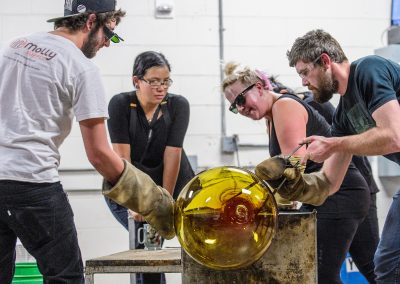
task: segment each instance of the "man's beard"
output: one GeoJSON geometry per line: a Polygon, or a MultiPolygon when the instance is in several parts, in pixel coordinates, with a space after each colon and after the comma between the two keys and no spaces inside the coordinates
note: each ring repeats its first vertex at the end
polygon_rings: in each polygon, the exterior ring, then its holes
{"type": "Polygon", "coordinates": [[[83,43],[83,45],[81,49],[83,53],[86,57],[90,59],[94,57],[96,54],[98,49],[97,48],[97,47],[99,43],[97,36],[98,28],[95,28],[90,31],[87,41],[83,43]]]}
{"type": "Polygon", "coordinates": [[[322,73],[320,77],[319,84],[318,88],[312,89],[312,91],[314,95],[314,99],[319,103],[323,103],[327,102],[332,98],[334,94],[338,92],[338,81],[335,79],[329,74],[322,73]]]}

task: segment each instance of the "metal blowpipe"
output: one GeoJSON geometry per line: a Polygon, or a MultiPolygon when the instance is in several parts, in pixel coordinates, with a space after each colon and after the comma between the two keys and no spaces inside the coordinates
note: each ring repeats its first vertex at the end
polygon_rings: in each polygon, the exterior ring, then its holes
{"type": "MultiPolygon", "coordinates": [[[[301,143],[286,157],[285,158],[287,162],[288,162],[291,156],[299,150],[302,146],[307,145],[310,143],[308,142],[305,142],[301,143]]],[[[275,194],[283,185],[287,180],[286,176],[283,181],[280,183],[278,187],[274,189],[272,193],[275,194]]],[[[294,166],[296,167],[299,163],[299,160],[294,166]]]]}

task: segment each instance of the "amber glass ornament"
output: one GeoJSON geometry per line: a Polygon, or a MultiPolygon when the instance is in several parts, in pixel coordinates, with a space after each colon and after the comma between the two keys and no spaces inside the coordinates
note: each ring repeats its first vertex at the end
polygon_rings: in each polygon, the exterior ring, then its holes
{"type": "Polygon", "coordinates": [[[274,197],[267,185],[251,172],[238,167],[217,167],[202,172],[197,175],[187,184],[178,197],[175,207],[175,228],[178,239],[183,248],[194,260],[207,267],[214,269],[234,269],[246,267],[256,261],[265,253],[269,246],[276,230],[277,220],[277,207],[274,197]]]}

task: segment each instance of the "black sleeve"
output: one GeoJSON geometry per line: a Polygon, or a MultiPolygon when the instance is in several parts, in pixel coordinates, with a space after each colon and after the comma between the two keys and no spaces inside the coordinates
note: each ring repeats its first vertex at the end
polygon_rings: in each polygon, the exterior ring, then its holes
{"type": "Polygon", "coordinates": [[[315,101],[313,96],[312,93],[305,93],[304,96],[304,101],[308,104],[314,109],[321,115],[322,115],[329,124],[330,125],[332,124],[334,112],[335,112],[335,107],[329,102],[323,103],[319,103],[315,101]]]}
{"type": "Polygon", "coordinates": [[[358,64],[355,74],[355,77],[360,93],[364,95],[363,99],[365,102],[370,113],[371,114],[382,105],[391,100],[397,100],[396,94],[396,90],[393,89],[395,74],[392,74],[389,63],[382,58],[375,56],[368,56],[358,64]]]}
{"type": "Polygon", "coordinates": [[[109,118],[107,122],[108,129],[111,141],[111,143],[115,143],[130,144],[129,133],[130,104],[130,98],[129,93],[120,93],[122,94],[115,95],[110,101],[108,106],[109,118]]]}
{"type": "Polygon", "coordinates": [[[369,161],[367,157],[363,156],[356,156],[354,155],[352,159],[352,160],[354,164],[358,169],[362,175],[369,186],[370,192],[373,193],[379,192],[379,189],[374,179],[371,166],[369,161]]]}
{"type": "Polygon", "coordinates": [[[189,104],[186,98],[178,95],[174,95],[168,100],[171,105],[172,110],[171,119],[172,121],[171,126],[167,140],[167,146],[178,147],[182,147],[188,126],[189,122],[190,110],[189,104]]]}

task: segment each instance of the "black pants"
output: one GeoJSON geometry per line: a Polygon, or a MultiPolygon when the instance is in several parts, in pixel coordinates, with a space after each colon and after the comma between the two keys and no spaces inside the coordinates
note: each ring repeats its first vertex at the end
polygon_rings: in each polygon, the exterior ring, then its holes
{"type": "Polygon", "coordinates": [[[376,197],[376,193],[371,193],[371,201],[368,214],[358,228],[350,246],[349,251],[351,255],[354,262],[359,270],[370,283],[376,283],[376,276],[374,272],[374,265],[373,258],[379,242],[379,231],[377,214],[376,197]]]}
{"type": "Polygon", "coordinates": [[[73,213],[67,197],[60,183],[49,183],[45,184],[8,181],[2,180],[0,184],[0,283],[9,284],[13,278],[16,255],[15,251],[17,236],[29,253],[36,258],[39,269],[44,278],[44,283],[64,283],[69,284],[84,283],[83,266],[80,250],[78,245],[77,234],[73,218],[73,213]]]}
{"type": "MultiPolygon", "coordinates": [[[[317,246],[318,268],[318,282],[325,284],[341,284],[340,275],[340,270],[348,251],[354,256],[354,260],[357,266],[362,263],[370,265],[373,265],[373,258],[376,246],[372,244],[365,247],[361,247],[362,243],[373,240],[372,243],[376,243],[375,239],[376,235],[367,218],[370,208],[370,193],[366,190],[344,190],[336,193],[328,198],[323,205],[316,207],[307,205],[303,206],[302,211],[308,211],[311,209],[317,209],[317,246]],[[355,237],[359,232],[358,241],[353,245],[355,237]]],[[[374,282],[373,268],[371,273],[363,274],[374,282]]],[[[372,268],[365,268],[366,271],[372,268]]]]}
{"type": "Polygon", "coordinates": [[[320,283],[341,283],[337,276],[340,272],[341,265],[348,250],[357,267],[370,284],[376,283],[376,276],[374,272],[374,255],[379,242],[379,233],[376,202],[376,193],[370,195],[371,201],[367,215],[363,220],[359,218],[355,218],[329,219],[321,218],[317,220],[318,248],[318,260],[319,264],[318,275],[320,283]]]}
{"type": "MultiPolygon", "coordinates": [[[[128,231],[128,214],[126,208],[116,203],[109,198],[105,197],[106,202],[113,215],[122,226],[124,226],[128,231]]],[[[136,284],[165,284],[166,282],[164,273],[136,273],[136,284]]],[[[139,233],[138,229],[144,226],[144,222],[135,222],[135,249],[143,249],[144,245],[138,243],[139,233]]],[[[141,235],[140,238],[143,239],[143,230],[140,231],[141,235]]]]}

